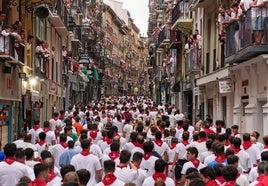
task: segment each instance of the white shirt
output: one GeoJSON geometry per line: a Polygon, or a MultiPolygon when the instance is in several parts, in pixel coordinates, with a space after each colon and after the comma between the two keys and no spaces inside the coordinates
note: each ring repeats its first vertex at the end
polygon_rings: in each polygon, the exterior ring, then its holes
{"type": "MultiPolygon", "coordinates": [[[[113,183],[108,186],[123,186],[126,184],[124,182],[118,179],[116,179],[113,183]]],[[[106,186],[102,183],[104,182],[99,182],[99,183],[95,185],[97,186],[106,186]]]]}
{"type": "Polygon", "coordinates": [[[147,172],[147,176],[150,176],[154,173],[155,169],[154,171],[155,162],[158,158],[152,155],[149,157],[150,158],[146,160],[143,158],[140,165],[140,168],[144,170],[148,170],[147,172]]]}
{"type": "Polygon", "coordinates": [[[165,142],[163,142],[161,146],[158,145],[154,142],[156,141],[153,141],[154,145],[154,149],[162,158],[164,154],[164,153],[168,151],[169,148],[167,143],[165,142]]]}
{"type": "Polygon", "coordinates": [[[52,145],[52,141],[56,142],[55,132],[53,131],[49,131],[45,132],[46,134],[46,142],[48,145],[52,145]]]}
{"type": "Polygon", "coordinates": [[[115,174],[117,178],[126,183],[132,182],[136,180],[138,176],[138,171],[133,169],[130,169],[129,165],[128,167],[121,168],[117,166],[115,171],[114,174],[115,174]]]}
{"type": "Polygon", "coordinates": [[[53,118],[49,120],[50,126],[51,131],[54,131],[56,127],[56,126],[60,126],[63,127],[63,122],[62,121],[58,119],[56,120],[53,118]]]}
{"type": "Polygon", "coordinates": [[[92,154],[85,156],[80,153],[72,157],[70,164],[74,166],[76,170],[83,169],[87,169],[91,174],[89,182],[88,180],[88,185],[94,185],[96,184],[95,175],[96,177],[95,172],[101,170],[102,168],[98,157],[92,154]]]}
{"type": "Polygon", "coordinates": [[[0,162],[0,173],[1,171],[0,178],[0,185],[3,186],[12,186],[16,185],[19,181],[21,177],[26,176],[30,176],[26,165],[23,164],[18,162],[13,162],[13,163],[9,165],[4,161],[0,162]]]}
{"type": "MultiPolygon", "coordinates": [[[[142,186],[153,186],[155,183],[155,181],[151,175],[150,177],[146,178],[143,183],[142,186]]],[[[175,184],[174,180],[168,177],[167,177],[165,181],[165,185],[168,186],[175,186],[175,184]]]]}
{"type": "Polygon", "coordinates": [[[241,186],[249,186],[249,182],[246,176],[242,174],[240,174],[240,175],[236,180],[236,184],[240,185],[241,186]]]}
{"type": "Polygon", "coordinates": [[[249,146],[249,148],[245,150],[250,156],[251,164],[251,166],[256,165],[257,165],[257,160],[260,160],[261,156],[260,158],[260,152],[256,144],[252,144],[250,148],[249,146]]]}
{"type": "Polygon", "coordinates": [[[242,169],[246,171],[250,169],[251,167],[251,162],[249,154],[245,151],[243,150],[241,150],[235,155],[239,157],[239,164],[241,165],[242,169]]]}
{"type": "MultiPolygon", "coordinates": [[[[187,161],[189,162],[186,162],[183,166],[181,173],[182,174],[184,174],[185,175],[188,168],[196,168],[192,162],[191,161],[187,161]]],[[[198,171],[206,166],[200,162],[197,168],[198,171]]]]}
{"type": "Polygon", "coordinates": [[[61,144],[56,144],[52,146],[50,146],[49,150],[53,156],[54,158],[55,166],[60,169],[59,162],[59,161],[61,154],[68,148],[64,148],[61,144]]]}
{"type": "Polygon", "coordinates": [[[39,128],[36,130],[33,128],[29,130],[29,134],[31,134],[31,143],[33,144],[37,143],[36,142],[39,138],[39,133],[44,131],[43,130],[42,128],[39,128]]]}

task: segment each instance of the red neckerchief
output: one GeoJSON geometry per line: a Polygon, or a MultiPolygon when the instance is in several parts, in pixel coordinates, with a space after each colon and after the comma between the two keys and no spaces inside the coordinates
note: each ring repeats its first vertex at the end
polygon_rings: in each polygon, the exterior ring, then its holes
{"type": "Polygon", "coordinates": [[[59,143],[63,148],[67,148],[68,146],[65,142],[61,142],[59,143]]]}
{"type": "Polygon", "coordinates": [[[204,131],[207,135],[210,134],[214,134],[215,132],[213,130],[209,129],[205,128],[207,129],[204,129],[204,131]]]}
{"type": "Polygon", "coordinates": [[[52,118],[56,121],[58,120],[58,117],[56,117],[52,118]]]}
{"type": "Polygon", "coordinates": [[[216,179],[221,185],[226,182],[225,181],[225,180],[223,176],[217,176],[216,179]]]}
{"type": "Polygon", "coordinates": [[[120,140],[121,136],[117,133],[116,132],[115,137],[118,137],[120,140]]]}
{"type": "Polygon", "coordinates": [[[53,170],[49,170],[49,178],[48,182],[52,181],[56,176],[55,172],[53,170]]]}
{"type": "Polygon", "coordinates": [[[225,155],[217,155],[215,159],[215,161],[219,163],[223,163],[226,159],[225,155]]]}
{"type": "Polygon", "coordinates": [[[152,176],[155,181],[158,181],[156,180],[160,179],[164,181],[166,180],[167,176],[163,173],[159,172],[155,172],[152,176]]]}
{"type": "Polygon", "coordinates": [[[83,150],[79,153],[84,156],[88,156],[90,154],[89,150],[83,150]]]}
{"type": "Polygon", "coordinates": [[[9,165],[10,165],[16,161],[14,157],[6,157],[6,159],[4,161],[9,165]]]}
{"type": "Polygon", "coordinates": [[[219,186],[219,184],[214,180],[209,180],[206,184],[206,186],[219,186]]]}
{"type": "Polygon", "coordinates": [[[182,126],[178,125],[177,128],[178,130],[182,129],[182,126]]]}
{"type": "Polygon", "coordinates": [[[163,133],[165,129],[165,127],[159,127],[160,131],[163,133]]]}
{"type": "Polygon", "coordinates": [[[175,148],[178,143],[177,142],[173,142],[172,144],[171,142],[170,149],[173,150],[175,148]]]}
{"type": "Polygon", "coordinates": [[[226,140],[224,145],[227,146],[231,145],[230,144],[230,141],[228,140],[226,140]]]}
{"type": "Polygon", "coordinates": [[[262,176],[258,176],[256,180],[259,182],[261,182],[263,179],[264,178],[266,177],[263,175],[262,176]]]}
{"type": "Polygon", "coordinates": [[[183,140],[181,143],[185,146],[187,146],[189,144],[188,140],[183,140]]]}
{"type": "Polygon", "coordinates": [[[89,133],[90,137],[94,140],[97,136],[98,132],[96,131],[90,131],[89,133]]]}
{"type": "Polygon", "coordinates": [[[114,160],[119,157],[120,153],[117,151],[112,151],[107,155],[111,158],[110,159],[114,160]]]}
{"type": "Polygon", "coordinates": [[[132,142],[132,143],[135,147],[139,147],[139,148],[143,149],[143,145],[138,143],[139,142],[132,142]]]}
{"type": "Polygon", "coordinates": [[[155,141],[154,139],[155,144],[161,147],[163,143],[164,142],[160,139],[156,139],[155,141]]]}
{"type": "Polygon", "coordinates": [[[144,158],[146,160],[147,160],[151,157],[152,153],[144,153],[143,159],[144,158]]]}
{"type": "Polygon", "coordinates": [[[64,120],[65,116],[64,114],[60,115],[59,118],[60,120],[64,120]]]}
{"type": "Polygon", "coordinates": [[[127,165],[117,165],[118,168],[122,169],[127,167],[127,165]]]}
{"type": "Polygon", "coordinates": [[[45,180],[38,179],[34,179],[36,180],[30,182],[29,185],[30,186],[47,186],[47,184],[45,180]]]}
{"type": "Polygon", "coordinates": [[[231,180],[233,181],[230,181],[226,182],[224,186],[233,186],[237,185],[235,181],[231,180]]]}
{"type": "Polygon", "coordinates": [[[102,115],[102,119],[105,119],[106,117],[106,115],[102,115]]]}
{"type": "Polygon", "coordinates": [[[264,149],[268,149],[268,145],[264,145],[264,149]]]}
{"type": "Polygon", "coordinates": [[[140,165],[135,165],[134,163],[134,165],[138,170],[140,167],[140,165]]]}
{"type": "Polygon", "coordinates": [[[42,146],[47,142],[44,140],[42,140],[37,143],[41,146],[42,146]]]}
{"type": "Polygon", "coordinates": [[[102,181],[105,186],[111,185],[117,178],[116,177],[113,173],[109,173],[111,174],[106,174],[103,179],[102,181]]]}
{"type": "Polygon", "coordinates": [[[202,142],[206,142],[206,138],[200,138],[196,141],[200,143],[202,142]]]}
{"type": "Polygon", "coordinates": [[[113,140],[108,138],[109,137],[106,137],[102,140],[105,142],[110,145],[111,144],[113,140]]]}
{"type": "Polygon", "coordinates": [[[231,147],[232,151],[233,150],[236,155],[238,153],[242,150],[239,148],[235,148],[232,144],[231,147]]]}
{"type": "Polygon", "coordinates": [[[46,133],[51,130],[49,129],[51,128],[47,127],[42,129],[44,130],[43,131],[46,133]]]}
{"type": "Polygon", "coordinates": [[[198,167],[200,163],[200,161],[198,159],[194,158],[190,160],[193,164],[195,168],[199,168],[198,167]]]}
{"type": "Polygon", "coordinates": [[[250,141],[244,141],[242,145],[244,149],[245,150],[246,150],[252,146],[252,142],[250,141]]]}
{"type": "Polygon", "coordinates": [[[39,125],[35,125],[34,127],[33,125],[33,128],[35,131],[39,129],[41,127],[39,125]]]}

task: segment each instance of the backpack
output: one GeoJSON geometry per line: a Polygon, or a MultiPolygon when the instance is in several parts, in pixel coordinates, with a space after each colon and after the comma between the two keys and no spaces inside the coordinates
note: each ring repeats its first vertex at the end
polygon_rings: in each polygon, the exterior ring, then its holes
{"type": "Polygon", "coordinates": [[[174,171],[175,171],[175,176],[176,180],[180,180],[181,178],[181,173],[183,166],[187,161],[188,163],[188,160],[184,159],[178,159],[176,163],[174,171]]]}

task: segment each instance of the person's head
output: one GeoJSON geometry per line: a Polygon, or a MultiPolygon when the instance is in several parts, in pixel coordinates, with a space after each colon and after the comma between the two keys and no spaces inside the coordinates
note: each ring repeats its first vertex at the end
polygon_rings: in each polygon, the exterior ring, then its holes
{"type": "Polygon", "coordinates": [[[263,136],[263,141],[264,145],[268,145],[268,135],[264,135],[266,136],[263,136]]]}
{"type": "Polygon", "coordinates": [[[115,162],[112,160],[107,160],[105,161],[104,162],[104,170],[105,174],[109,173],[113,173],[115,170],[115,162]]]}
{"type": "Polygon", "coordinates": [[[72,126],[65,126],[64,128],[64,132],[66,136],[70,136],[72,132],[72,126]]]}
{"type": "Polygon", "coordinates": [[[155,134],[155,139],[160,140],[162,138],[162,134],[161,131],[156,131],[155,134]]]}
{"type": "Polygon", "coordinates": [[[234,139],[233,137],[232,144],[233,144],[235,148],[240,149],[240,147],[242,143],[241,139],[237,137],[235,137],[234,139]]]}
{"type": "Polygon", "coordinates": [[[212,167],[206,166],[208,167],[205,167],[201,169],[200,170],[200,176],[202,180],[206,183],[211,180],[212,180],[216,179],[216,175],[214,169],[212,167]]]}
{"type": "Polygon", "coordinates": [[[34,123],[34,125],[39,125],[40,123],[40,121],[39,120],[35,120],[34,123]]]}
{"type": "Polygon", "coordinates": [[[67,145],[69,149],[73,149],[74,147],[74,141],[71,140],[67,142],[67,145]]]}
{"type": "Polygon", "coordinates": [[[61,134],[60,137],[60,142],[66,142],[67,140],[67,136],[65,134],[61,134]]]}
{"type": "Polygon", "coordinates": [[[143,156],[144,155],[140,152],[136,152],[134,153],[132,159],[134,164],[135,163],[140,164],[142,160],[143,156]]]}
{"type": "Polygon", "coordinates": [[[165,163],[165,161],[161,159],[157,159],[155,162],[155,164],[154,168],[156,173],[163,173],[165,169],[166,166],[168,165],[166,161],[165,163]]]}
{"type": "Polygon", "coordinates": [[[261,176],[265,174],[265,165],[268,163],[266,162],[260,162],[257,167],[257,171],[259,176],[261,176]]]}
{"type": "Polygon", "coordinates": [[[0,19],[1,23],[3,21],[5,21],[6,17],[6,13],[5,13],[2,11],[0,11],[0,19]]]}
{"type": "Polygon", "coordinates": [[[49,121],[44,121],[43,126],[44,124],[44,128],[49,128],[50,126],[50,125],[49,121]]]}
{"type": "Polygon", "coordinates": [[[9,143],[5,145],[4,148],[4,153],[6,157],[14,157],[16,153],[17,149],[16,144],[12,143],[9,143]]]}
{"type": "Polygon", "coordinates": [[[52,156],[51,152],[47,150],[43,150],[40,155],[41,159],[44,160],[45,158],[52,157],[52,156]]]}
{"type": "Polygon", "coordinates": [[[224,155],[224,145],[221,143],[215,143],[215,145],[213,145],[213,148],[215,155],[224,155]]]}
{"type": "Polygon", "coordinates": [[[238,133],[239,127],[238,125],[233,125],[231,128],[233,133],[235,134],[238,133]]]}
{"type": "Polygon", "coordinates": [[[122,150],[120,153],[120,156],[119,157],[120,163],[127,164],[129,161],[131,156],[131,152],[130,151],[125,149],[126,150],[122,150]]]}
{"type": "Polygon", "coordinates": [[[81,141],[81,148],[84,150],[88,150],[90,147],[90,140],[89,139],[85,139],[81,141]]]}
{"type": "Polygon", "coordinates": [[[267,161],[268,163],[268,151],[263,151],[261,154],[261,161],[267,161]]]}
{"type": "Polygon", "coordinates": [[[211,150],[212,148],[213,141],[211,140],[207,140],[206,142],[206,146],[208,150],[211,150]]]}
{"type": "Polygon", "coordinates": [[[194,159],[198,157],[198,149],[195,147],[190,147],[186,149],[187,153],[187,159],[189,160],[194,159]]]}
{"type": "Polygon", "coordinates": [[[151,141],[146,141],[143,145],[143,149],[145,153],[151,153],[153,151],[154,147],[154,143],[151,141]]]}
{"type": "Polygon", "coordinates": [[[46,133],[44,132],[40,132],[39,135],[39,139],[40,141],[44,141],[46,138],[46,133]]]}
{"type": "Polygon", "coordinates": [[[34,156],[34,152],[32,148],[26,148],[25,151],[26,160],[33,160],[34,156]]]}
{"type": "Polygon", "coordinates": [[[203,183],[205,182],[200,179],[192,179],[194,180],[190,181],[189,186],[204,186],[207,184],[203,183]]]}
{"type": "Polygon", "coordinates": [[[246,141],[250,141],[251,140],[250,135],[249,133],[244,133],[243,136],[243,141],[245,142],[246,141]]]}
{"type": "Polygon", "coordinates": [[[16,152],[15,157],[16,161],[23,163],[25,162],[25,152],[22,148],[18,148],[16,152]]]}
{"type": "Polygon", "coordinates": [[[217,164],[213,166],[213,168],[215,172],[216,177],[222,176],[222,170],[224,166],[223,164],[217,164]]]}
{"type": "Polygon", "coordinates": [[[67,183],[70,182],[76,182],[77,184],[78,180],[78,177],[75,171],[69,171],[71,172],[66,173],[63,179],[63,182],[67,183]]]}
{"type": "Polygon", "coordinates": [[[77,170],[76,173],[78,177],[78,183],[81,185],[87,185],[88,182],[91,176],[90,172],[88,170],[84,169],[79,169],[81,170],[77,170]]]}
{"type": "Polygon", "coordinates": [[[237,176],[238,172],[237,168],[231,165],[226,165],[228,166],[223,167],[222,171],[222,175],[227,182],[230,181],[236,181],[237,176]]]}
{"type": "Polygon", "coordinates": [[[40,179],[43,180],[48,181],[49,177],[49,170],[48,166],[42,163],[37,163],[39,164],[35,164],[34,167],[34,172],[36,179],[40,179]]]}
{"type": "Polygon", "coordinates": [[[54,158],[52,157],[47,157],[49,158],[45,158],[43,161],[43,162],[50,170],[54,170],[54,158]]]}
{"type": "Polygon", "coordinates": [[[63,166],[60,170],[60,174],[63,179],[67,173],[70,172],[74,172],[75,171],[75,167],[72,165],[71,164],[63,166]]]}

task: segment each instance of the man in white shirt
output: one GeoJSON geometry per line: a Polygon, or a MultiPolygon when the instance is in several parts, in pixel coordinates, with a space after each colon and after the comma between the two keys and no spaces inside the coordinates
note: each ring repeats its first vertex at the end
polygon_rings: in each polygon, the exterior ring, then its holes
{"type": "Polygon", "coordinates": [[[153,175],[145,179],[142,185],[143,186],[148,186],[155,185],[155,182],[158,180],[162,180],[165,184],[167,186],[175,186],[175,184],[174,180],[168,177],[164,174],[165,169],[167,165],[167,164],[164,160],[160,159],[159,159],[155,161],[155,167],[154,165],[155,173],[153,175]]]}
{"type": "Polygon", "coordinates": [[[50,127],[51,131],[54,131],[56,128],[56,126],[60,126],[63,127],[63,123],[62,122],[59,118],[58,115],[59,117],[59,113],[58,112],[54,112],[53,117],[53,118],[49,120],[50,127]]]}
{"type": "Polygon", "coordinates": [[[158,158],[152,155],[152,152],[154,148],[154,143],[151,141],[146,141],[143,145],[144,155],[141,163],[140,166],[141,169],[147,170],[147,175],[150,176],[154,173],[154,168],[155,162],[158,158]]]}
{"type": "Polygon", "coordinates": [[[252,167],[257,166],[258,162],[259,164],[260,158],[260,152],[257,146],[251,142],[250,135],[249,133],[244,133],[243,136],[243,140],[242,149],[243,149],[250,155],[251,165],[252,167]]]}
{"type": "Polygon", "coordinates": [[[43,130],[46,134],[46,139],[45,139],[48,146],[53,145],[57,144],[56,143],[56,141],[55,132],[51,130],[50,129],[50,125],[49,121],[45,121],[44,123],[44,127],[43,130]]]}
{"type": "Polygon", "coordinates": [[[126,183],[133,182],[138,178],[138,171],[136,167],[130,161],[131,152],[127,150],[122,150],[120,154],[119,160],[120,160],[119,166],[118,164],[116,167],[116,169],[114,173],[117,178],[126,183]]]}
{"type": "Polygon", "coordinates": [[[38,139],[39,133],[43,131],[43,130],[40,126],[40,121],[34,121],[34,125],[32,129],[29,130],[29,134],[31,134],[31,142],[32,144],[36,144],[38,141],[38,139]]]}
{"type": "Polygon", "coordinates": [[[154,150],[163,158],[166,154],[168,150],[168,145],[167,143],[162,141],[162,133],[160,131],[156,131],[155,136],[156,139],[153,141],[154,145],[154,150]]]}
{"type": "Polygon", "coordinates": [[[114,173],[115,171],[115,162],[112,160],[106,160],[104,163],[104,171],[105,175],[101,181],[97,184],[95,185],[98,186],[107,186],[105,185],[114,186],[124,186],[125,184],[125,183],[116,177],[114,173]]]}
{"type": "Polygon", "coordinates": [[[187,150],[187,158],[189,161],[184,164],[182,168],[181,174],[182,176],[181,175],[180,185],[184,185],[185,181],[185,177],[187,169],[192,167],[197,169],[198,171],[206,166],[203,164],[197,159],[198,155],[198,151],[196,147],[189,147],[187,150]]]}
{"type": "Polygon", "coordinates": [[[101,179],[102,168],[98,157],[94,155],[90,154],[89,150],[90,148],[90,140],[88,139],[86,139],[81,141],[81,146],[83,150],[78,154],[72,157],[71,162],[70,164],[74,166],[76,170],[83,169],[87,169],[91,174],[90,181],[89,179],[88,185],[94,185],[102,180],[101,179]]]}
{"type": "Polygon", "coordinates": [[[0,162],[0,173],[1,171],[0,178],[0,185],[3,186],[11,186],[16,185],[23,176],[30,176],[27,170],[27,169],[26,165],[22,164],[23,163],[16,162],[14,157],[17,150],[16,145],[13,143],[9,143],[5,145],[4,150],[4,151],[6,158],[4,161],[0,162]]]}

